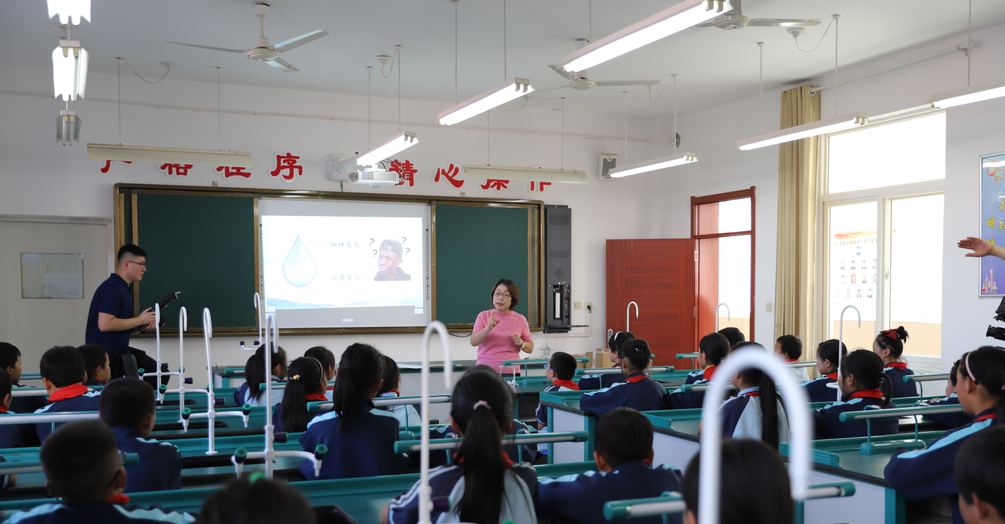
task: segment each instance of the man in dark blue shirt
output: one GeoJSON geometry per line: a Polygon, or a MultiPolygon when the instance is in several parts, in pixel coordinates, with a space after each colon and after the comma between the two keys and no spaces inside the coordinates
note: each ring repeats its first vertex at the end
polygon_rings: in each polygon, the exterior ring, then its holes
{"type": "Polygon", "coordinates": [[[90,306],[86,327],[86,344],[99,344],[112,351],[129,346],[130,333],[133,329],[154,328],[154,315],[152,308],[148,308],[137,316],[133,317],[133,301],[131,291],[131,283],[141,281],[146,270],[146,252],[141,248],[133,244],[128,244],[121,247],[117,254],[117,270],[97,288],[90,306]]]}

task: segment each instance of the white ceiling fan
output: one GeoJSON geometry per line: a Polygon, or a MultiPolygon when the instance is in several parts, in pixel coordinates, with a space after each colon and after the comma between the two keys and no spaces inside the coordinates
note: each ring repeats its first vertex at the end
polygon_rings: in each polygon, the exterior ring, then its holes
{"type": "Polygon", "coordinates": [[[250,59],[261,62],[286,72],[295,72],[300,70],[278,57],[278,54],[288,51],[328,35],[329,33],[323,30],[315,30],[285,41],[275,45],[269,45],[269,41],[264,32],[264,19],[268,14],[269,4],[263,3],[256,3],[255,11],[260,23],[260,35],[256,40],[256,46],[247,50],[224,48],[171,41],[167,43],[212,50],[233,53],[244,54],[250,59]]]}
{"type": "MultiPolygon", "coordinates": [[[[548,67],[558,74],[569,80],[569,83],[563,86],[537,91],[538,92],[548,91],[565,88],[571,88],[580,91],[591,89],[595,87],[645,86],[650,87],[659,84],[660,80],[635,80],[613,81],[595,81],[588,78],[586,70],[575,73],[567,72],[555,65],[549,65],[548,67]]],[[[577,42],[578,47],[581,48],[589,43],[586,39],[579,39],[577,42]]]]}
{"type": "Polygon", "coordinates": [[[730,0],[732,10],[706,23],[696,25],[693,27],[714,27],[726,30],[735,30],[750,26],[759,27],[811,27],[820,24],[824,20],[816,19],[787,19],[765,18],[748,18],[741,13],[741,0],[730,0]]]}

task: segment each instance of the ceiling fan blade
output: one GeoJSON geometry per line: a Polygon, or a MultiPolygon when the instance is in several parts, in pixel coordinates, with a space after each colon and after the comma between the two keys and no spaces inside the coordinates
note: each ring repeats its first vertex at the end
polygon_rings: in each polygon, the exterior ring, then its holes
{"type": "Polygon", "coordinates": [[[697,28],[712,27],[715,25],[711,22],[707,22],[706,23],[698,24],[691,27],[697,28]]]}
{"type": "Polygon", "coordinates": [[[749,26],[770,27],[810,27],[818,25],[823,22],[823,20],[815,19],[775,19],[759,18],[757,19],[750,19],[747,25],[749,26]]]}
{"type": "Polygon", "coordinates": [[[285,52],[311,42],[328,35],[329,33],[323,30],[315,30],[285,41],[274,46],[275,51],[280,52],[285,52]]]}
{"type": "Polygon", "coordinates": [[[568,80],[573,81],[577,78],[576,74],[567,72],[561,69],[555,65],[548,65],[548,67],[554,71],[568,80]]]}
{"type": "Polygon", "coordinates": [[[546,89],[539,89],[541,90],[536,89],[531,93],[527,94],[528,97],[536,95],[547,92],[554,91],[570,87],[567,85],[560,86],[546,89]]]}
{"type": "Polygon", "coordinates": [[[595,85],[599,87],[630,86],[650,86],[659,84],[660,80],[636,80],[632,81],[595,81],[595,85]]]}
{"type": "Polygon", "coordinates": [[[246,53],[246,50],[236,49],[232,49],[209,46],[200,45],[185,43],[170,41],[166,41],[166,43],[198,48],[219,51],[225,52],[242,54],[246,53]]]}
{"type": "Polygon", "coordinates": [[[281,70],[288,73],[296,72],[300,70],[280,58],[274,58],[276,59],[262,61],[266,64],[281,70]]]}

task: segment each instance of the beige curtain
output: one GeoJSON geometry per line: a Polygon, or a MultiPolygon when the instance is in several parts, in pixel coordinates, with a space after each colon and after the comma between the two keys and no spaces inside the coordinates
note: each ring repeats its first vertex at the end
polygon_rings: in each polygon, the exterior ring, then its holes
{"type": "MultiPolygon", "coordinates": [[[[775,309],[775,337],[792,333],[804,341],[803,360],[814,360],[813,349],[818,341],[812,339],[814,332],[815,254],[817,218],[818,138],[814,137],[781,144],[779,154],[779,174],[775,309]]],[[[781,103],[781,129],[813,122],[820,120],[820,96],[810,96],[809,89],[814,86],[801,86],[783,92],[781,103]]]]}

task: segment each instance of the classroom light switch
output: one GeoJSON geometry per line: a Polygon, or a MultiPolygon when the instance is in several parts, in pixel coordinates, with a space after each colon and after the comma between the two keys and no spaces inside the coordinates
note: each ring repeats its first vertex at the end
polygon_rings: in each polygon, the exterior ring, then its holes
{"type": "Polygon", "coordinates": [[[582,308],[582,302],[574,302],[574,309],[577,310],[581,310],[582,308]]]}
{"type": "Polygon", "coordinates": [[[768,302],[768,303],[765,304],[765,311],[769,313],[773,312],[773,303],[768,302]]]}

